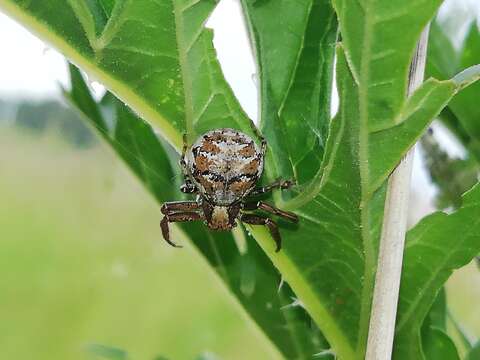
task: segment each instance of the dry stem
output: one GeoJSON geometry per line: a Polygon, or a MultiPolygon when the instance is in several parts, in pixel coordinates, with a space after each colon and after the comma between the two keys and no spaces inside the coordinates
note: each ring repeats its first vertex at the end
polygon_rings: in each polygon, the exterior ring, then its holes
{"type": "MultiPolygon", "coordinates": [[[[408,211],[408,207],[413,159],[415,150],[413,147],[390,176],[388,184],[378,262],[367,346],[366,360],[391,360],[395,326],[403,257],[408,211]]],[[[425,69],[429,27],[427,26],[422,35],[411,65],[408,90],[409,96],[423,83],[425,69]]]]}

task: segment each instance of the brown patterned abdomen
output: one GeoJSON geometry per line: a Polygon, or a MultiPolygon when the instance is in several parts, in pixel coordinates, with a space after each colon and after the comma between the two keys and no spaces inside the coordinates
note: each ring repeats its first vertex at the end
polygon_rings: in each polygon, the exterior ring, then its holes
{"type": "Polygon", "coordinates": [[[263,157],[259,148],[249,136],[238,131],[230,129],[217,129],[209,132],[200,137],[194,144],[187,155],[187,161],[190,173],[203,195],[218,204],[229,204],[239,199],[252,190],[262,173],[263,169],[263,157]]]}

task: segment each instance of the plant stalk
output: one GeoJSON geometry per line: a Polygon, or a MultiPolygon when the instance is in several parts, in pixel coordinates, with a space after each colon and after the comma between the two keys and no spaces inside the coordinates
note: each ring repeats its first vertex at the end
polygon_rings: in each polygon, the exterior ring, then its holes
{"type": "MultiPolygon", "coordinates": [[[[403,256],[407,223],[412,168],[415,149],[414,146],[402,160],[389,178],[384,212],[384,216],[376,275],[367,345],[366,360],[390,360],[392,355],[393,342],[401,276],[403,256]]],[[[429,29],[427,25],[420,38],[410,69],[408,91],[409,96],[423,83],[425,70],[429,29]]]]}

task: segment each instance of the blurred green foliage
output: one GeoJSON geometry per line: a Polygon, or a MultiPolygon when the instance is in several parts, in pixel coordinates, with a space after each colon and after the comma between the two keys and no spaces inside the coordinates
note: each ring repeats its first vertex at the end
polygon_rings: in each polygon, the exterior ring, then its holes
{"type": "Polygon", "coordinates": [[[99,146],[80,151],[64,143],[53,130],[40,137],[33,137],[14,129],[0,128],[0,274],[0,359],[31,360],[92,360],[87,350],[90,344],[100,344],[125,349],[132,360],[152,360],[160,354],[172,360],[193,359],[208,350],[218,355],[220,359],[279,359],[262,339],[261,333],[247,324],[240,308],[236,306],[211,270],[186,241],[183,250],[169,248],[160,238],[158,226],[159,212],[156,204],[108,150],[99,146]]]}
{"type": "Polygon", "coordinates": [[[74,110],[58,101],[53,99],[36,100],[28,99],[11,99],[7,101],[0,101],[0,123],[6,121],[30,132],[36,134],[43,134],[46,130],[55,129],[69,143],[79,148],[86,148],[95,144],[97,140],[91,131],[74,110]]]}
{"type": "MultiPolygon", "coordinates": [[[[443,124],[465,149],[466,155],[465,159],[453,158],[438,143],[433,134],[426,134],[421,141],[426,163],[432,182],[436,184],[439,190],[436,204],[439,209],[452,208],[458,208],[462,202],[461,196],[477,182],[480,171],[480,112],[477,103],[480,91],[480,84],[476,83],[464,91],[456,95],[450,104],[442,112],[439,117],[443,124]]],[[[431,76],[441,79],[447,79],[455,73],[466,67],[480,62],[480,29],[475,21],[470,22],[467,33],[456,43],[452,39],[465,18],[453,11],[442,22],[438,19],[432,23],[429,42],[427,68],[427,76],[431,76]]]]}

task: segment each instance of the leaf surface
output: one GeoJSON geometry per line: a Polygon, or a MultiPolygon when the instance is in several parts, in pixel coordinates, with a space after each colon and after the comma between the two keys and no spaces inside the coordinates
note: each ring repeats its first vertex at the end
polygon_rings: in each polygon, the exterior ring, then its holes
{"type": "MultiPolygon", "coordinates": [[[[254,229],[254,235],[299,297],[341,359],[360,359],[364,356],[384,199],[385,181],[398,162],[420,136],[422,132],[461,87],[452,80],[444,81],[429,80],[408,100],[406,90],[410,60],[420,33],[434,13],[440,2],[430,2],[428,6],[418,6],[411,1],[395,5],[398,17],[386,14],[394,8],[378,2],[333,1],[339,15],[343,43],[337,54],[337,82],[340,98],[340,108],[337,117],[332,121],[321,168],[313,180],[304,187],[297,196],[284,205],[290,209],[294,209],[301,218],[298,231],[294,233],[283,231],[284,251],[277,255],[273,254],[271,240],[263,229],[254,229]],[[394,29],[405,22],[410,23],[405,38],[393,37],[394,29]],[[370,19],[387,26],[386,34],[380,34],[370,19]],[[360,3],[365,4],[365,11],[353,11],[360,3]],[[362,23],[365,31],[350,25],[362,23]],[[386,66],[378,65],[385,60],[386,66]],[[391,39],[384,39],[390,33],[391,39]],[[301,246],[296,244],[301,239],[301,246]]],[[[265,71],[262,83],[264,95],[268,93],[269,80],[265,71]]],[[[262,45],[253,28],[257,51],[262,51],[262,45]]],[[[260,39],[269,38],[263,32],[260,39]]],[[[247,7],[250,12],[261,11],[247,7]]],[[[264,59],[259,61],[261,71],[264,59]]],[[[272,118],[272,124],[279,120],[272,118]]]]}
{"type": "MultiPolygon", "coordinates": [[[[384,156],[391,156],[392,162],[383,161],[381,171],[375,178],[381,186],[395,165],[420,135],[422,129],[445,104],[445,99],[439,102],[435,92],[419,90],[418,96],[433,107],[410,111],[407,118],[416,117],[424,120],[423,127],[410,129],[403,127],[409,120],[390,129],[382,130],[382,142],[373,146],[370,155],[368,150],[378,134],[374,133],[363,140],[358,115],[359,91],[340,47],[337,59],[338,77],[337,81],[341,98],[339,115],[333,120],[325,157],[324,171],[318,188],[314,187],[289,203],[301,217],[301,232],[302,246],[296,246],[296,235],[283,231],[285,240],[284,251],[278,255],[273,255],[272,259],[294,290],[304,301],[305,305],[341,358],[361,358],[364,354],[376,261],[379,233],[382,218],[384,198],[384,186],[373,188],[364,180],[369,170],[359,157],[362,152],[372,157],[379,155],[377,149],[381,146],[384,156]]],[[[272,253],[271,240],[260,230],[255,230],[255,235],[267,252],[272,253]]],[[[452,97],[455,90],[452,82],[447,82],[447,97],[452,97]]],[[[412,98],[413,105],[418,99],[412,98]]]]}
{"type": "Polygon", "coordinates": [[[288,0],[264,1],[242,0],[244,11],[255,47],[260,76],[261,120],[261,129],[269,141],[273,163],[272,176],[295,177],[298,183],[303,184],[312,178],[320,166],[327,136],[330,117],[330,103],[332,87],[334,52],[337,33],[337,21],[329,0],[308,0],[292,1],[288,0]]]}
{"type": "Polygon", "coordinates": [[[448,335],[443,331],[436,328],[432,328],[428,333],[424,340],[424,353],[425,359],[430,360],[460,360],[460,357],[454,343],[448,335]]]}
{"type": "Polygon", "coordinates": [[[78,0],[73,1],[47,0],[42,2],[25,0],[0,0],[0,8],[20,21],[58,49],[73,62],[86,71],[92,78],[100,81],[146,120],[153,124],[169,143],[180,149],[183,132],[187,132],[190,138],[214,126],[221,120],[223,126],[237,128],[249,131],[249,121],[238,104],[230,88],[224,79],[213,48],[211,31],[203,26],[217,1],[157,0],[78,0]],[[223,117],[218,119],[219,111],[223,117]]]}
{"type": "Polygon", "coordinates": [[[396,116],[404,105],[408,82],[408,75],[410,64],[420,33],[443,1],[436,0],[374,1],[333,0],[333,2],[338,14],[341,26],[342,40],[347,50],[347,57],[354,79],[362,88],[360,97],[370,99],[361,109],[362,113],[369,113],[365,121],[367,126],[370,131],[387,128],[395,125],[396,116]],[[401,28],[401,36],[397,35],[401,28]]]}
{"type": "Polygon", "coordinates": [[[464,195],[463,206],[453,214],[449,215],[439,212],[425,218],[413,229],[408,234],[405,252],[399,303],[394,353],[394,359],[423,359],[420,336],[420,328],[439,291],[453,271],[469,263],[480,251],[480,190],[480,184],[464,195]],[[458,229],[464,228],[464,224],[469,224],[468,229],[459,233],[458,229]]]}
{"type": "Polygon", "coordinates": [[[439,23],[437,19],[431,23],[428,46],[427,61],[426,74],[441,80],[450,78],[454,76],[458,70],[459,66],[459,58],[458,54],[443,28],[439,23]]]}
{"type": "Polygon", "coordinates": [[[425,320],[423,324],[423,328],[434,328],[439,329],[445,332],[447,329],[447,300],[446,291],[443,287],[438,294],[425,320]]]}
{"type": "Polygon", "coordinates": [[[460,359],[454,343],[447,334],[447,312],[446,293],[445,288],[442,288],[436,298],[423,323],[421,331],[422,343],[422,347],[425,359],[446,359],[451,360],[460,359]]]}
{"type": "MultiPolygon", "coordinates": [[[[319,351],[325,347],[325,341],[312,324],[304,309],[298,306],[290,306],[294,301],[294,295],[286,283],[280,287],[280,275],[271,265],[269,260],[251,236],[245,236],[246,250],[240,252],[231,233],[212,233],[202,224],[189,223],[181,227],[243,306],[269,338],[287,358],[308,359],[310,355],[319,351]]],[[[67,98],[110,145],[160,204],[168,200],[181,196],[178,190],[180,174],[172,168],[172,163],[178,164],[178,156],[168,145],[160,141],[152,128],[108,92],[99,105],[95,102],[81,74],[76,67],[70,65],[72,85],[71,91],[65,93],[67,98]]],[[[244,237],[240,231],[237,236],[244,237]]],[[[161,237],[159,230],[159,242],[161,237]]]]}
{"type": "MultiPolygon", "coordinates": [[[[284,244],[281,253],[274,253],[274,244],[264,227],[252,227],[252,233],[270,259],[266,257],[251,237],[246,236],[247,252],[240,253],[231,234],[212,234],[200,224],[188,224],[183,229],[246,309],[287,358],[309,359],[315,353],[328,352],[320,334],[304,311],[306,309],[341,360],[364,359],[379,238],[387,177],[429,123],[464,84],[463,76],[476,77],[476,67],[455,80],[428,81],[407,100],[406,91],[410,60],[421,32],[433,15],[441,1],[380,1],[335,0],[333,4],[338,14],[343,43],[337,47],[337,79],[341,102],[338,116],[330,122],[328,101],[330,97],[333,50],[337,29],[333,11],[328,1],[301,0],[295,1],[244,0],[243,4],[255,42],[261,78],[262,125],[271,147],[267,170],[270,175],[297,176],[303,185],[294,198],[282,204],[298,213],[301,219],[298,226],[280,225],[284,244]],[[274,263],[296,296],[285,286],[277,294],[278,276],[269,261],[274,263]],[[274,26],[279,18],[283,26],[274,26]],[[406,30],[399,37],[398,28],[406,30]]],[[[247,130],[249,122],[222,76],[212,45],[212,33],[202,26],[214,7],[215,1],[118,0],[76,1],[45,0],[41,3],[24,0],[0,0],[0,7],[58,47],[73,61],[103,83],[132,108],[134,113],[117,100],[112,118],[107,115],[113,101],[106,99],[99,107],[82,91],[78,99],[73,90],[70,97],[92,123],[103,126],[105,137],[159,201],[175,200],[173,180],[170,187],[146,184],[158,173],[166,179],[176,170],[166,165],[165,156],[173,163],[177,156],[158,140],[150,127],[129,124],[140,116],[156,126],[165,140],[179,149],[183,131],[191,137],[207,129],[229,126],[247,130]],[[125,144],[128,152],[116,147],[114,142],[125,144]],[[151,172],[141,163],[149,163],[156,171],[151,172]]],[[[410,321],[409,312],[423,314],[421,321],[407,326],[419,334],[425,316],[448,271],[432,260],[441,274],[433,284],[426,283],[424,297],[414,302],[408,302],[412,286],[403,297],[408,309],[401,313],[406,324],[410,321]]],[[[418,269],[407,262],[406,276],[413,276],[418,269]]],[[[443,217],[437,228],[448,226],[448,221],[443,217]]],[[[419,339],[401,338],[399,344],[419,339]]],[[[415,349],[421,352],[421,342],[415,341],[415,349]]]]}

